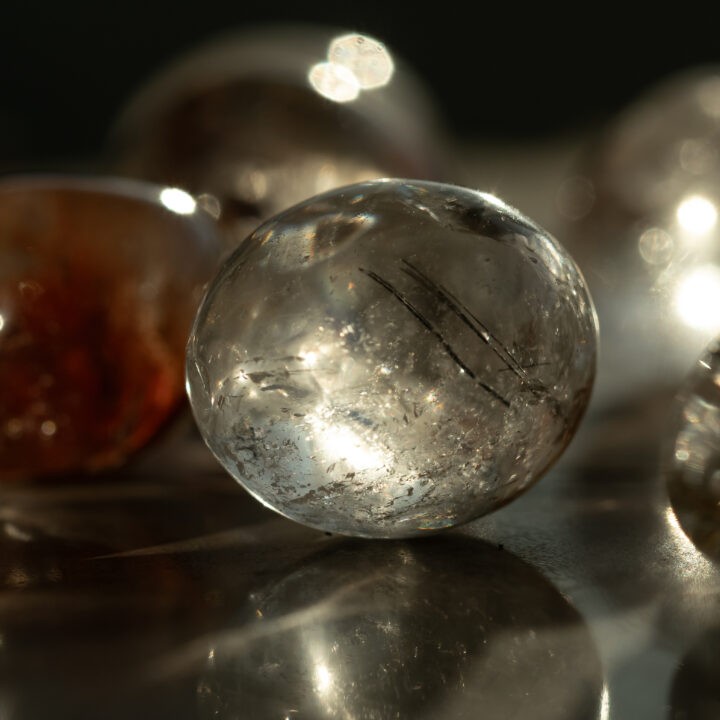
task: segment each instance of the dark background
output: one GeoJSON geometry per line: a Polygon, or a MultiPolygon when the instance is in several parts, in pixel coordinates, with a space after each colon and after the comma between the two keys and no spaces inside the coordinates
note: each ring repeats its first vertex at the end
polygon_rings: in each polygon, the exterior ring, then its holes
{"type": "Polygon", "coordinates": [[[719,12],[684,5],[662,6],[582,4],[562,8],[544,4],[461,4],[445,2],[428,5],[368,1],[344,2],[229,2],[225,0],[203,0],[199,2],[27,2],[0,0],[0,169],[81,162],[100,153],[108,127],[128,96],[153,72],[181,52],[222,32],[261,22],[316,22],[366,32],[386,42],[425,79],[456,138],[534,139],[599,125],[657,79],[691,65],[720,61],[719,12]]]}

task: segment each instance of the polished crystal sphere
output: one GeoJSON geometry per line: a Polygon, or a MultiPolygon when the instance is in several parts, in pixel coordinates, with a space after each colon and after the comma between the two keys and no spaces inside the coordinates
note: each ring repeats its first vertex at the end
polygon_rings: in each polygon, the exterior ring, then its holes
{"type": "Polygon", "coordinates": [[[699,548],[716,559],[720,559],[720,343],[715,341],[697,362],[676,402],[671,435],[671,441],[666,454],[666,474],[668,491],[675,515],[684,531],[699,548]]]}
{"type": "Polygon", "coordinates": [[[365,35],[308,27],[254,28],[199,47],[170,65],[132,98],[117,122],[112,139],[116,169],[123,174],[187,188],[216,215],[232,250],[263,220],[313,195],[342,185],[385,176],[436,178],[443,174],[444,160],[432,107],[419,83],[384,44],[365,35]]]}
{"type": "Polygon", "coordinates": [[[187,354],[188,389],[195,416],[205,440],[225,468],[255,497],[288,517],[311,526],[343,534],[386,537],[409,536],[461,524],[506,503],[536,480],[564,450],[585,408],[594,376],[597,327],[592,303],[577,267],[559,244],[530,221],[492,196],[453,186],[420,181],[382,180],[349,186],[306,201],[263,224],[230,257],[210,287],[196,319],[187,354]]]}
{"type": "Polygon", "coordinates": [[[216,267],[219,244],[212,227],[188,194],[175,189],[111,180],[48,177],[4,179],[0,185],[0,479],[6,480],[105,468],[119,463],[154,436],[175,410],[183,398],[183,351],[204,284],[216,267]]]}
{"type": "Polygon", "coordinates": [[[720,72],[720,68],[706,68],[676,76],[649,91],[612,122],[578,168],[578,175],[565,182],[559,195],[560,209],[567,221],[561,236],[586,277],[596,303],[603,336],[598,373],[597,399],[608,406],[634,402],[639,396],[656,397],[659,389],[674,393],[693,362],[720,329],[720,72]]]}

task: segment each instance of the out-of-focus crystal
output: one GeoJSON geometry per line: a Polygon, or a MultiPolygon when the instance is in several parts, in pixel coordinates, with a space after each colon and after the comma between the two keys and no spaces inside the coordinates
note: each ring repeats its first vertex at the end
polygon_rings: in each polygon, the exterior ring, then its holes
{"type": "Polygon", "coordinates": [[[697,362],[677,401],[671,434],[672,440],[667,452],[666,465],[669,495],[675,515],[684,531],[698,547],[713,557],[720,559],[720,344],[716,340],[697,362]]]}
{"type": "Polygon", "coordinates": [[[168,419],[183,395],[183,350],[202,287],[217,263],[218,243],[209,222],[196,211],[193,199],[182,191],[129,182],[59,178],[7,179],[0,185],[0,478],[4,480],[80,470],[94,470],[117,464],[148,441],[168,419]]]}
{"type": "Polygon", "coordinates": [[[184,187],[213,204],[232,249],[263,220],[308,197],[342,185],[384,176],[438,178],[444,167],[433,111],[420,86],[409,71],[397,65],[388,46],[363,34],[307,28],[273,28],[241,33],[201,47],[165,70],[130,102],[115,130],[114,142],[121,173],[184,187]]]}
{"type": "Polygon", "coordinates": [[[408,536],[460,524],[506,503],[536,480],[566,447],[585,408],[593,380],[596,344],[595,315],[586,287],[572,260],[557,242],[517,212],[491,196],[448,185],[416,181],[387,180],[354,185],[314,198],[274,218],[251,235],[228,261],[213,282],[197,316],[187,355],[188,388],[195,415],[205,440],[227,470],[261,501],[296,521],[334,532],[370,536],[408,536]]]}
{"type": "Polygon", "coordinates": [[[579,174],[563,185],[557,202],[567,224],[562,236],[586,277],[597,306],[603,340],[600,355],[597,395],[600,403],[619,404],[666,387],[673,393],[696,357],[720,329],[720,112],[720,69],[712,68],[679,76],[654,89],[620,115],[586,158],[579,174]]]}

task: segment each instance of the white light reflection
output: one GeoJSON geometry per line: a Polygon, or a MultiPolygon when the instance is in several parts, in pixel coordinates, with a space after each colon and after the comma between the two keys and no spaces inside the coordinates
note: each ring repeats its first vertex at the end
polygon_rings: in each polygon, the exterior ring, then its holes
{"type": "Polygon", "coordinates": [[[0,315],[0,330],[1,332],[3,328],[5,323],[4,318],[1,313],[0,315]]]}
{"type": "Polygon", "coordinates": [[[675,296],[675,310],[684,323],[690,327],[699,330],[720,331],[720,269],[713,265],[706,265],[697,268],[688,274],[679,282],[675,296]]]}
{"type": "Polygon", "coordinates": [[[366,441],[346,426],[337,421],[333,416],[332,412],[321,406],[317,408],[314,414],[306,416],[306,421],[312,426],[314,434],[329,463],[336,461],[344,461],[356,472],[381,468],[389,462],[390,458],[386,452],[366,441]]]}
{"type": "Polygon", "coordinates": [[[358,97],[360,90],[359,82],[351,70],[341,65],[328,62],[315,64],[310,70],[308,78],[313,88],[324,97],[330,100],[341,103],[353,101],[358,97]]]}
{"type": "Polygon", "coordinates": [[[678,206],[676,212],[677,220],[682,229],[694,236],[699,236],[707,234],[716,225],[717,219],[717,210],[714,204],[706,198],[698,195],[693,195],[682,200],[678,206]]]}
{"type": "Polygon", "coordinates": [[[697,550],[685,533],[680,524],[672,508],[673,507],[667,507],[665,513],[667,525],[673,539],[684,550],[693,553],[697,553],[697,550]]]}
{"type": "Polygon", "coordinates": [[[684,531],[679,522],[672,507],[667,507],[665,511],[666,525],[669,535],[671,546],[668,550],[675,559],[675,574],[679,581],[690,580],[694,583],[701,583],[716,573],[715,564],[698,550],[684,531]]]}
{"type": "Polygon", "coordinates": [[[353,73],[360,88],[366,90],[378,88],[387,85],[394,73],[394,65],[391,55],[383,44],[372,38],[359,34],[348,34],[333,39],[328,49],[328,59],[330,63],[343,66],[353,73]]]}
{"type": "Polygon", "coordinates": [[[315,674],[316,688],[319,693],[326,693],[332,684],[332,676],[327,667],[323,664],[318,664],[315,669],[315,674]]]}
{"type": "Polygon", "coordinates": [[[168,210],[181,215],[189,215],[195,212],[197,204],[194,198],[186,192],[178,188],[165,188],[160,193],[160,201],[168,210]]]}
{"type": "Polygon", "coordinates": [[[358,98],[361,90],[373,90],[387,85],[394,74],[395,68],[392,56],[383,44],[368,36],[354,33],[333,38],[328,48],[327,61],[318,63],[311,68],[308,74],[308,79],[312,87],[325,98],[341,103],[350,102],[358,98]]]}
{"type": "Polygon", "coordinates": [[[317,367],[318,357],[318,353],[313,351],[308,352],[301,352],[300,356],[307,367],[312,368],[317,367]]]}
{"type": "Polygon", "coordinates": [[[599,720],[610,720],[610,699],[607,684],[603,684],[602,692],[600,702],[600,707],[599,720]]]}

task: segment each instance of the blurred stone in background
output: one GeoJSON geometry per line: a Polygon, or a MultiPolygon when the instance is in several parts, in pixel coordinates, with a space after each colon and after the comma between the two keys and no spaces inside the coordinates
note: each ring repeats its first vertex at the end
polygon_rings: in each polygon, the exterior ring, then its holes
{"type": "Polygon", "coordinates": [[[697,362],[676,404],[672,429],[666,455],[666,472],[669,495],[676,518],[685,532],[695,544],[709,556],[720,559],[720,345],[716,340],[697,362]]]}
{"type": "Polygon", "coordinates": [[[198,196],[198,201],[219,220],[231,249],[262,221],[310,196],[340,186],[380,177],[442,178],[449,172],[442,138],[438,130],[435,113],[420,84],[383,43],[363,34],[308,27],[265,27],[238,33],[200,47],[159,74],[128,103],[112,134],[113,169],[123,174],[182,187],[198,196]]]}
{"type": "Polygon", "coordinates": [[[76,471],[93,471],[117,465],[153,438],[175,412],[184,397],[184,348],[202,288],[216,267],[219,243],[215,230],[188,193],[175,189],[114,180],[63,177],[7,178],[0,186],[0,480],[19,479],[76,471]]]}
{"type": "Polygon", "coordinates": [[[615,405],[632,402],[642,395],[667,390],[674,392],[699,353],[720,329],[720,87],[720,68],[707,68],[670,79],[633,104],[611,124],[559,190],[558,207],[566,222],[558,231],[586,277],[597,307],[602,335],[597,395],[600,402],[615,405]]]}

